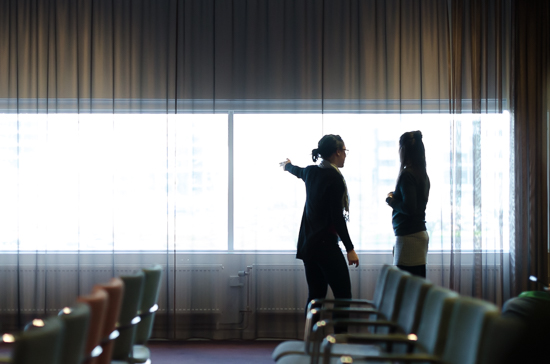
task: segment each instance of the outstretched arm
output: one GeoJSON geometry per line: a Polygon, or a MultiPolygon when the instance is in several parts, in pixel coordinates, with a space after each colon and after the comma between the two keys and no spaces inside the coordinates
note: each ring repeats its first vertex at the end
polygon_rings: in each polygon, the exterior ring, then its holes
{"type": "Polygon", "coordinates": [[[294,166],[288,158],[287,157],[286,161],[280,162],[279,165],[284,168],[282,169],[289,172],[294,175],[298,178],[304,179],[304,168],[298,167],[299,166],[294,166]]]}
{"type": "Polygon", "coordinates": [[[291,162],[288,158],[284,161],[279,163],[279,165],[284,169],[282,170],[286,170],[286,166],[287,164],[291,164],[291,162]]]}

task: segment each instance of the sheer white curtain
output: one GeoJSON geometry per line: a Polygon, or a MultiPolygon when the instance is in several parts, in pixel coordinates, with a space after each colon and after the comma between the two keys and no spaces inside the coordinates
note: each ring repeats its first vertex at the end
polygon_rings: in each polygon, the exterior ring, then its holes
{"type": "Polygon", "coordinates": [[[12,1],[0,3],[0,151],[1,195],[0,263],[8,272],[0,278],[10,294],[0,295],[2,327],[15,328],[33,315],[50,314],[101,281],[149,264],[160,263],[166,268],[155,335],[166,338],[245,338],[298,336],[303,328],[304,278],[294,251],[305,194],[303,183],[282,172],[277,163],[287,157],[302,167],[311,163],[310,152],[324,133],[340,134],[351,152],[342,171],[348,183],[351,200],[349,229],[364,266],[352,273],[355,297],[370,297],[378,266],[391,262],[392,241],[391,214],[383,199],[393,189],[398,171],[398,137],[405,131],[422,130],[432,188],[427,214],[430,237],[429,277],[437,283],[499,303],[509,295],[508,250],[513,237],[510,232],[513,156],[508,87],[510,45],[508,1],[484,1],[484,9],[465,6],[463,1],[302,0],[272,1],[165,0],[161,1],[12,1]]]}

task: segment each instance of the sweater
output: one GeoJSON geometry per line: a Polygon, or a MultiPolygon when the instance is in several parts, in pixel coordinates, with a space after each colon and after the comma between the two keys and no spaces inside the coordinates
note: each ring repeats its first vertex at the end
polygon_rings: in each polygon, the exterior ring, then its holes
{"type": "Polygon", "coordinates": [[[427,175],[424,176],[411,168],[404,168],[400,175],[392,198],[387,198],[388,204],[393,208],[392,221],[395,236],[402,236],[411,234],[426,230],[425,212],[428,200],[430,185],[430,181],[427,175]]]}

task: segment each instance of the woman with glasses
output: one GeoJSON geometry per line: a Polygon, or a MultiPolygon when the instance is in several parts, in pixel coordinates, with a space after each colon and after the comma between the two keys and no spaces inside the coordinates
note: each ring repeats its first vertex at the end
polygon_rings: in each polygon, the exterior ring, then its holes
{"type": "Polygon", "coordinates": [[[393,208],[392,223],[396,239],[393,254],[394,265],[415,275],[426,278],[426,269],[429,238],[426,228],[425,213],[429,195],[430,183],[426,170],[425,150],[420,130],[402,134],[399,141],[400,169],[395,190],[387,195],[386,203],[393,208]]]}
{"type": "Polygon", "coordinates": [[[313,299],[325,298],[329,285],[335,298],[351,299],[351,286],[349,272],[346,262],[338,243],[341,240],[347,252],[348,264],[358,266],[359,260],[349,235],[346,223],[349,212],[349,200],[346,183],[339,169],[343,167],[346,157],[346,147],[340,135],[325,135],[318,143],[318,147],[312,150],[312,159],[315,163],[320,156],[323,160],[317,165],[311,165],[305,168],[294,166],[289,159],[280,163],[284,170],[289,172],[305,182],[307,195],[297,243],[297,258],[303,260],[308,288],[308,303],[313,299]]]}

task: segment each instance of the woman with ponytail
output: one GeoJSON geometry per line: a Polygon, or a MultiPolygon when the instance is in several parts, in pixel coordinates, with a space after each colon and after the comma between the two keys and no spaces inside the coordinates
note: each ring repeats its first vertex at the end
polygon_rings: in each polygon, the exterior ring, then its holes
{"type": "Polygon", "coordinates": [[[392,218],[392,223],[396,239],[393,254],[394,264],[401,269],[425,278],[426,274],[427,255],[429,239],[426,229],[425,212],[429,196],[430,182],[426,170],[425,150],[420,131],[403,133],[399,141],[400,169],[395,190],[387,195],[386,202],[393,209],[392,218]]]}
{"type": "Polygon", "coordinates": [[[325,298],[329,285],[335,298],[351,299],[351,286],[349,272],[346,262],[338,243],[340,238],[347,252],[348,264],[358,266],[359,262],[348,232],[346,223],[349,212],[349,200],[346,183],[339,169],[343,167],[346,157],[346,148],[341,137],[337,135],[325,135],[318,143],[318,147],[312,150],[312,160],[316,163],[320,156],[323,160],[317,165],[311,165],[305,168],[294,166],[289,159],[280,163],[284,170],[289,172],[305,182],[307,195],[297,243],[297,258],[303,260],[308,288],[308,303],[313,299],[325,298]]]}

